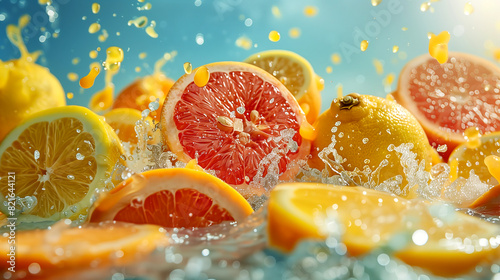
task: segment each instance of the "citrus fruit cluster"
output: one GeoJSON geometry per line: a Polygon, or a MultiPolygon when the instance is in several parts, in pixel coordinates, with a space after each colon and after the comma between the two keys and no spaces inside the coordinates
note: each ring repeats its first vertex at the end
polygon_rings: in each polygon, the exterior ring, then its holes
{"type": "MultiPolygon", "coordinates": [[[[23,120],[0,142],[0,208],[4,218],[15,217],[21,222],[62,221],[54,227],[60,230],[61,238],[47,245],[32,242],[53,234],[53,230],[26,231],[20,234],[20,254],[27,260],[18,265],[27,271],[56,270],[66,265],[72,268],[88,266],[88,262],[120,250],[126,257],[121,261],[128,263],[151,252],[155,247],[165,245],[164,228],[199,228],[221,223],[243,222],[254,211],[250,203],[257,197],[269,197],[267,233],[270,247],[289,252],[302,240],[309,238],[323,239],[328,236],[320,222],[331,216],[344,227],[343,241],[350,256],[357,256],[386,245],[398,233],[426,233],[425,243],[419,239],[394,250],[394,255],[403,261],[442,276],[460,275],[483,263],[493,263],[500,259],[498,228],[489,223],[453,210],[453,219],[444,225],[442,216],[436,218],[430,209],[440,205],[419,198],[419,187],[427,185],[416,174],[428,174],[432,167],[447,161],[451,169],[450,181],[469,175],[472,169],[484,182],[495,183],[500,174],[499,158],[489,156],[498,152],[495,99],[490,99],[488,85],[495,85],[499,70],[472,56],[454,53],[443,67],[428,57],[421,57],[409,63],[401,73],[397,91],[385,98],[354,93],[334,98],[329,109],[320,115],[323,82],[306,59],[293,52],[276,50],[254,54],[242,62],[217,62],[198,67],[174,81],[158,73],[136,80],[118,95],[111,110],[101,116],[82,106],[48,107],[38,113],[16,116],[23,120]],[[153,168],[128,176],[117,174],[118,166],[127,166],[128,155],[158,144],[163,154],[173,154],[178,162],[175,168],[153,168]],[[99,250],[74,249],[74,238],[82,239],[99,250]],[[460,86],[454,84],[458,77],[464,77],[474,95],[463,93],[460,86]],[[473,235],[478,244],[472,252],[464,249],[465,240],[473,235]],[[48,250],[52,254],[64,253],[54,261],[41,256],[48,250]],[[451,233],[460,244],[445,243],[451,233]],[[486,136],[473,135],[469,127],[475,127],[486,136]],[[66,226],[73,220],[82,225],[81,229],[66,226]],[[15,176],[16,193],[12,196],[10,190],[15,176]],[[468,102],[479,103],[484,107],[473,109],[468,102]],[[332,180],[344,186],[316,182],[332,180]],[[457,69],[469,69],[466,76],[457,69]],[[300,183],[291,181],[312,181],[316,183],[300,183]],[[138,252],[131,247],[142,247],[138,252]],[[63,249],[57,253],[54,247],[63,249]]],[[[499,214],[499,186],[490,189],[467,206],[485,214],[499,214]]],[[[40,90],[35,93],[50,98],[50,93],[40,90]]],[[[9,248],[0,246],[0,251],[7,252],[9,248]]]]}

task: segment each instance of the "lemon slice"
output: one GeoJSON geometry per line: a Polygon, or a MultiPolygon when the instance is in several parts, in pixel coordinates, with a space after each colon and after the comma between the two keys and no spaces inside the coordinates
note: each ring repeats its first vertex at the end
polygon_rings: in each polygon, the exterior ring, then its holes
{"type": "Polygon", "coordinates": [[[97,190],[111,187],[110,176],[114,166],[119,157],[123,152],[119,139],[109,125],[100,117],[88,109],[80,106],[67,106],[50,109],[34,114],[10,133],[0,145],[0,210],[9,217],[18,216],[18,221],[54,221],[64,218],[77,219],[84,215],[91,204],[91,198],[97,190]],[[19,198],[15,201],[11,199],[12,194],[19,198]],[[17,210],[11,211],[15,202],[17,210]]]}
{"type": "Polygon", "coordinates": [[[378,247],[388,246],[395,237],[406,236],[407,242],[393,248],[395,256],[408,264],[421,267],[439,276],[457,276],[472,271],[477,265],[499,263],[500,257],[500,229],[495,225],[456,211],[452,207],[440,204],[433,204],[418,200],[409,200],[387,193],[361,187],[343,187],[323,184],[303,183],[289,183],[276,186],[271,193],[268,211],[268,238],[270,246],[285,251],[290,251],[302,239],[325,239],[328,234],[324,233],[326,217],[335,218],[345,229],[342,239],[350,256],[362,255],[378,247]]]}

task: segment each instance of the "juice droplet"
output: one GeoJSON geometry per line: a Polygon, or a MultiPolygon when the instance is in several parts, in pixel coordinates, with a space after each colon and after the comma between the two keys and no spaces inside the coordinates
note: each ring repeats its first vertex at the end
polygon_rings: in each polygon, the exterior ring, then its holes
{"type": "Polygon", "coordinates": [[[500,156],[490,155],[484,159],[484,162],[487,167],[490,174],[499,182],[500,182],[500,156]]]}
{"type": "Polygon", "coordinates": [[[429,46],[429,54],[434,58],[441,64],[445,63],[448,59],[448,43],[450,39],[450,33],[446,31],[444,31],[437,35],[437,36],[433,34],[430,35],[429,46]]]}
{"type": "Polygon", "coordinates": [[[93,3],[91,7],[92,8],[92,12],[95,14],[97,14],[100,10],[100,4],[96,3],[93,3]]]}
{"type": "Polygon", "coordinates": [[[95,79],[99,73],[100,71],[101,70],[97,67],[92,67],[88,75],[80,79],[79,83],[82,88],[87,89],[93,86],[95,79]]]}
{"type": "Polygon", "coordinates": [[[474,12],[474,8],[471,3],[472,2],[467,2],[464,7],[464,13],[465,15],[469,15],[473,13],[474,12]]]}
{"type": "Polygon", "coordinates": [[[103,65],[105,70],[118,71],[123,60],[124,56],[123,51],[122,49],[118,47],[112,46],[113,47],[109,47],[106,51],[107,56],[106,60],[103,65]]]}
{"type": "Polygon", "coordinates": [[[271,11],[274,17],[277,18],[281,18],[281,14],[280,9],[276,6],[272,6],[271,11]]]}
{"type": "Polygon", "coordinates": [[[326,73],[330,74],[330,72],[331,74],[333,70],[331,66],[327,66],[326,69],[326,73]]]}
{"type": "Polygon", "coordinates": [[[363,50],[363,52],[367,50],[365,49],[367,49],[369,44],[367,40],[363,40],[360,44],[360,48],[362,52],[363,50]]]}
{"type": "Polygon", "coordinates": [[[343,86],[340,82],[337,86],[337,98],[342,98],[343,96],[343,86]]]}
{"type": "Polygon", "coordinates": [[[99,31],[101,27],[99,23],[92,23],[89,27],[88,32],[91,34],[93,34],[99,31]]]}
{"type": "Polygon", "coordinates": [[[77,65],[80,61],[80,59],[78,58],[73,58],[72,60],[72,64],[75,65],[77,65]]]}
{"type": "Polygon", "coordinates": [[[423,12],[427,11],[430,8],[431,4],[430,2],[423,2],[420,7],[420,10],[423,12]]]}
{"type": "Polygon", "coordinates": [[[298,38],[299,36],[300,38],[301,33],[300,29],[296,27],[289,29],[289,36],[294,39],[298,38]]]}
{"type": "Polygon", "coordinates": [[[333,64],[337,64],[336,65],[341,63],[341,58],[340,54],[336,53],[335,53],[331,55],[331,62],[332,60],[333,64]]]}
{"type": "Polygon", "coordinates": [[[163,55],[159,60],[155,62],[154,68],[154,72],[156,73],[160,73],[163,66],[164,65],[169,61],[170,61],[177,55],[177,51],[173,50],[175,51],[173,51],[169,53],[168,52],[163,55]]]}
{"type": "Polygon", "coordinates": [[[141,67],[137,66],[136,68],[135,66],[135,72],[137,72],[137,73],[141,71],[141,67]]]}
{"type": "Polygon", "coordinates": [[[140,11],[146,10],[150,10],[152,7],[151,3],[147,3],[141,7],[138,7],[136,8],[140,11]]]}
{"type": "Polygon", "coordinates": [[[138,57],[141,59],[143,59],[147,57],[147,53],[143,52],[141,52],[138,57]]]}
{"type": "Polygon", "coordinates": [[[399,49],[399,46],[395,45],[394,45],[392,49],[393,54],[394,53],[397,53],[399,49]]]}
{"type": "Polygon", "coordinates": [[[150,26],[147,27],[146,30],[145,30],[148,35],[153,38],[157,38],[158,36],[158,35],[154,28],[156,27],[156,22],[153,20],[152,19],[150,26]]]}
{"type": "Polygon", "coordinates": [[[206,85],[208,82],[210,77],[210,73],[206,66],[200,66],[196,71],[194,77],[194,82],[198,87],[202,87],[206,85]]]}
{"type": "Polygon", "coordinates": [[[240,36],[235,42],[235,44],[236,46],[244,49],[247,50],[251,49],[253,45],[252,40],[246,36],[240,36]]]}
{"type": "Polygon", "coordinates": [[[466,147],[470,149],[474,149],[478,148],[481,144],[481,135],[480,130],[476,127],[468,127],[464,132],[464,136],[466,140],[466,147]]]}
{"type": "Polygon", "coordinates": [[[113,96],[114,88],[111,83],[111,85],[106,86],[103,90],[93,95],[90,101],[89,106],[90,109],[96,112],[98,112],[106,110],[110,108],[113,102],[113,96]]]}
{"type": "Polygon", "coordinates": [[[280,39],[280,34],[276,31],[274,30],[270,32],[268,37],[270,41],[275,42],[279,41],[280,39]]]}
{"type": "Polygon", "coordinates": [[[371,0],[372,7],[373,6],[377,6],[383,1],[381,0],[371,0]]]}
{"type": "Polygon", "coordinates": [[[122,34],[120,32],[116,32],[116,36],[120,36],[122,34]]]}
{"type": "Polygon", "coordinates": [[[68,92],[66,96],[67,96],[68,99],[72,99],[74,96],[75,95],[71,92],[68,92]]]}
{"type": "Polygon", "coordinates": [[[52,5],[52,1],[50,0],[38,0],[38,3],[41,5],[52,5]]]}
{"type": "Polygon", "coordinates": [[[104,29],[103,28],[102,32],[103,33],[98,36],[98,40],[101,42],[105,42],[107,40],[108,36],[109,36],[107,31],[104,29]]]}
{"type": "Polygon", "coordinates": [[[317,7],[313,6],[306,6],[304,9],[304,15],[309,16],[307,17],[312,17],[317,15],[318,11],[317,7]]]}
{"type": "Polygon", "coordinates": [[[89,57],[93,59],[94,59],[98,56],[98,52],[95,50],[93,50],[89,52],[89,57]]]}
{"type": "Polygon", "coordinates": [[[148,22],[148,18],[144,16],[140,16],[142,17],[135,18],[131,20],[128,21],[128,25],[131,26],[132,24],[136,27],[138,28],[142,28],[146,26],[148,22]]]}
{"type": "Polygon", "coordinates": [[[390,73],[384,78],[383,83],[383,85],[387,87],[391,86],[395,79],[395,75],[394,73],[390,73]]]}
{"type": "Polygon", "coordinates": [[[402,31],[407,31],[409,29],[406,27],[402,27],[402,31]]]}
{"type": "Polygon", "coordinates": [[[378,75],[382,75],[384,72],[383,64],[380,60],[376,59],[373,59],[373,64],[375,68],[376,72],[378,75]]]}
{"type": "Polygon", "coordinates": [[[184,72],[187,74],[191,74],[192,70],[192,64],[190,62],[186,62],[183,64],[184,70],[184,72]]]}
{"type": "Polygon", "coordinates": [[[74,73],[75,72],[71,72],[67,74],[67,77],[69,80],[74,82],[74,81],[78,80],[78,74],[74,73]]]}
{"type": "Polygon", "coordinates": [[[310,124],[306,121],[304,121],[300,126],[299,133],[302,137],[308,140],[312,141],[316,139],[317,135],[318,134],[316,129],[310,124]]]}

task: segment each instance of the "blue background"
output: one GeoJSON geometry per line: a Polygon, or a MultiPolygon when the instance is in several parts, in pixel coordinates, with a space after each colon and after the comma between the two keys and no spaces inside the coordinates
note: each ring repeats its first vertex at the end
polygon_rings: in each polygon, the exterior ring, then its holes
{"type": "Polygon", "coordinates": [[[69,72],[77,73],[80,78],[88,74],[90,62],[103,62],[106,57],[105,50],[111,46],[122,47],[125,57],[120,71],[113,79],[117,92],[138,77],[152,73],[154,63],[166,52],[177,51],[178,55],[161,69],[174,80],[183,75],[183,62],[191,62],[195,67],[211,62],[227,60],[241,61],[253,53],[269,49],[287,49],[299,53],[311,62],[317,74],[325,79],[322,110],[327,110],[332,99],[336,97],[336,87],[342,83],[345,93],[353,92],[383,96],[395,89],[398,73],[409,59],[427,52],[428,44],[427,32],[439,33],[445,29],[451,33],[450,50],[468,52],[493,60],[491,46],[500,46],[500,0],[482,0],[470,1],[476,10],[470,15],[464,15],[465,0],[444,0],[432,3],[435,12],[419,10],[423,0],[383,0],[381,4],[375,7],[371,5],[370,0],[282,0],[278,1],[256,0],[190,0],[148,1],[144,2],[111,0],[101,1],[101,11],[95,15],[91,12],[91,4],[96,1],[71,0],[53,0],[52,6],[58,15],[55,21],[50,23],[46,5],[38,5],[38,1],[0,0],[0,60],[7,60],[19,57],[19,52],[7,39],[5,31],[8,24],[16,23],[21,14],[32,14],[31,24],[22,32],[29,51],[42,50],[44,55],[37,62],[47,67],[61,82],[66,92],[74,92],[74,97],[67,104],[87,105],[92,94],[104,88],[104,75],[100,73],[93,88],[84,90],[66,77],[69,72]],[[159,35],[156,39],[149,37],[144,30],[126,24],[130,19],[143,15],[157,22],[156,30],[159,35]],[[88,26],[97,21],[110,35],[104,43],[98,40],[99,32],[89,35],[88,26]],[[248,51],[235,45],[235,41],[244,34],[256,45],[248,51]],[[382,80],[390,73],[396,74],[396,80],[391,87],[384,87],[382,80]],[[304,8],[309,5],[317,7],[319,12],[313,17],[304,16],[304,8]],[[384,65],[384,73],[378,76],[373,65],[373,59],[379,59],[384,65]],[[268,35],[271,30],[279,31],[282,38],[277,42],[269,42],[268,35]],[[301,35],[295,40],[288,35],[289,30],[294,27],[301,29],[301,35]],[[333,53],[339,53],[343,59],[340,64],[334,65],[330,58],[333,53]],[[363,39],[369,40],[369,48],[364,52],[359,51],[359,42],[363,39]],[[99,47],[101,51],[96,59],[90,59],[89,52],[99,47]],[[138,11],[137,7],[143,6],[147,2],[152,3],[152,10],[138,11]],[[278,6],[282,18],[276,18],[272,13],[272,6],[278,6]],[[196,43],[196,34],[203,34],[204,42],[201,46],[196,43]],[[392,53],[393,45],[399,45],[399,53],[392,53]],[[147,57],[141,60],[138,56],[142,52],[147,52],[147,57]],[[77,65],[71,64],[74,57],[81,59],[77,65]],[[244,25],[247,18],[252,20],[252,26],[244,25]],[[49,37],[54,31],[59,33],[58,38],[49,37]],[[40,36],[48,36],[44,43],[40,43],[40,36]],[[137,65],[143,69],[138,74],[134,70],[137,65]],[[328,65],[334,70],[330,73],[325,72],[328,65]]]}

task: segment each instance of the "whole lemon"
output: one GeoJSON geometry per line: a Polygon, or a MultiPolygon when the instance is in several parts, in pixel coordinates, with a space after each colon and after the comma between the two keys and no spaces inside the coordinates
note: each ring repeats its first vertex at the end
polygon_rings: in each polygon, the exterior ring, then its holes
{"type": "Polygon", "coordinates": [[[405,176],[404,167],[401,163],[401,154],[400,145],[409,143],[410,151],[416,155],[414,159],[420,163],[425,159],[425,170],[430,170],[432,159],[431,147],[428,142],[425,132],[413,115],[403,107],[394,101],[374,96],[352,93],[346,96],[334,99],[329,109],[320,115],[314,126],[317,132],[317,137],[312,143],[311,153],[312,157],[309,161],[309,166],[321,170],[328,170],[330,176],[341,171],[355,172],[360,175],[353,179],[357,184],[373,187],[389,179],[394,178],[399,175],[401,184],[399,186],[402,195],[408,194],[405,189],[408,182],[405,176]],[[328,164],[320,158],[319,153],[328,147],[322,154],[328,164]]]}
{"type": "Polygon", "coordinates": [[[58,79],[50,73],[48,69],[35,63],[22,58],[4,62],[0,61],[0,142],[4,139],[6,135],[22,121],[32,114],[50,108],[66,105],[65,94],[63,89],[58,79]]]}

